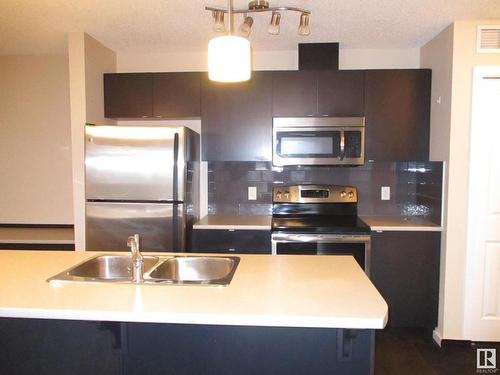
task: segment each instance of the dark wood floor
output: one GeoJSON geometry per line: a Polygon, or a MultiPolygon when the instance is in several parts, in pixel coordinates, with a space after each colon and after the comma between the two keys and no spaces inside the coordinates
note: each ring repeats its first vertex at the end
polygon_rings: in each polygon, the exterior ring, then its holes
{"type": "MultiPolygon", "coordinates": [[[[445,342],[441,348],[433,341],[431,332],[421,330],[399,329],[388,329],[377,332],[376,343],[375,375],[476,375],[476,348],[497,348],[497,359],[500,354],[500,343],[477,343],[455,342],[445,342]]],[[[500,370],[496,373],[500,374],[500,370]]]]}

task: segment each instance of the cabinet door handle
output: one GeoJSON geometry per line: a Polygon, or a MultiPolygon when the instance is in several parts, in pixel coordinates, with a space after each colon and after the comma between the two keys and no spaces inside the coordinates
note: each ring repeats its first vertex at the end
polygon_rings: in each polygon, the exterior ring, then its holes
{"type": "Polygon", "coordinates": [[[230,252],[234,252],[237,250],[234,248],[229,248],[228,251],[230,252]]]}

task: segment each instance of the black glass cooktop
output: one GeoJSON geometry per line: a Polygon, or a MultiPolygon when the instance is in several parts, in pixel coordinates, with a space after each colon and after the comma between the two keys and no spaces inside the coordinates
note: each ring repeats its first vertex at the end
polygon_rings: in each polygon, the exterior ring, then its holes
{"type": "Polygon", "coordinates": [[[273,215],[272,220],[272,230],[281,232],[314,233],[348,234],[363,234],[370,233],[370,227],[357,216],[345,215],[273,215]]]}

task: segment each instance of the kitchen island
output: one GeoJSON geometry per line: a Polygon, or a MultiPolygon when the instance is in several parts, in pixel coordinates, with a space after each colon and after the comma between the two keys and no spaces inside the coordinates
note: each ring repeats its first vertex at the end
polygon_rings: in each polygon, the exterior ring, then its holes
{"type": "MultiPolygon", "coordinates": [[[[311,373],[331,373],[335,369],[344,374],[369,374],[373,366],[374,330],[383,328],[387,322],[388,312],[387,304],[351,256],[289,256],[243,255],[230,285],[225,287],[197,286],[109,284],[48,284],[46,279],[79,262],[97,254],[91,253],[36,251],[0,251],[0,306],[2,350],[11,348],[18,341],[9,329],[22,329],[22,325],[40,327],[41,332],[51,331],[50,321],[62,331],[70,332],[71,321],[102,322],[115,334],[114,346],[119,349],[122,363],[120,373],[161,373],[161,369],[168,368],[173,374],[216,373],[265,373],[282,374],[309,369],[311,373]],[[17,318],[29,318],[23,322],[17,318]]],[[[81,348],[83,353],[75,361],[84,361],[85,348],[81,348]]],[[[47,348],[44,353],[53,355],[47,348]]]]}

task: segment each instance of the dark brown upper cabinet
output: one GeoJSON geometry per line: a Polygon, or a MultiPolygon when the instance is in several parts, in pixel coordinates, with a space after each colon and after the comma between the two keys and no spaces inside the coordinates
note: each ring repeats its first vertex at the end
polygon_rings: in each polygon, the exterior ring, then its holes
{"type": "Polygon", "coordinates": [[[273,86],[273,115],[285,117],[334,116],[364,116],[364,71],[331,71],[290,71],[274,73],[273,86]]]}
{"type": "Polygon", "coordinates": [[[314,71],[282,71],[273,73],[273,115],[277,117],[293,117],[314,116],[317,112],[317,73],[314,71]]]}
{"type": "Polygon", "coordinates": [[[364,72],[360,71],[320,71],[318,74],[318,116],[359,117],[364,116],[364,72]]]}
{"type": "Polygon", "coordinates": [[[221,83],[210,81],[208,77],[202,78],[201,122],[202,132],[202,144],[203,160],[216,161],[270,161],[272,149],[272,72],[252,72],[252,77],[249,81],[238,83],[221,83]]]}
{"type": "Polygon", "coordinates": [[[366,150],[365,160],[370,161],[413,161],[428,160],[429,154],[430,106],[431,82],[431,71],[426,69],[417,69],[413,70],[366,70],[365,83],[366,150]]]}
{"type": "Polygon", "coordinates": [[[153,117],[153,106],[152,93],[153,81],[152,74],[146,73],[114,73],[112,74],[104,74],[104,107],[105,117],[112,118],[132,118],[153,117]]]}
{"type": "Polygon", "coordinates": [[[200,73],[194,72],[183,72],[181,73],[157,73],[153,74],[153,116],[163,118],[175,118],[200,117],[200,73]]]}
{"type": "Polygon", "coordinates": [[[187,118],[200,116],[200,73],[192,72],[182,72],[178,73],[122,73],[104,74],[104,97],[105,117],[114,118],[187,118]]]}

